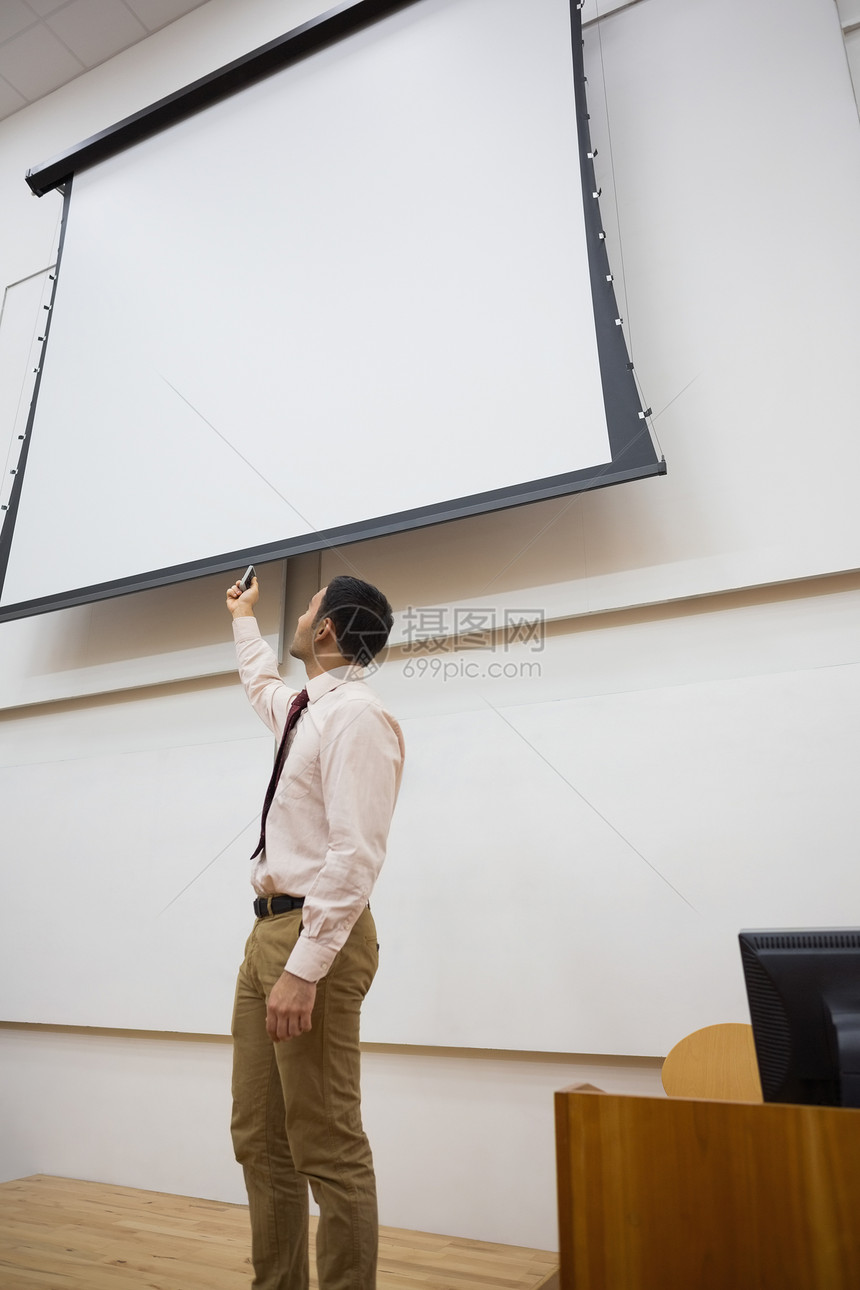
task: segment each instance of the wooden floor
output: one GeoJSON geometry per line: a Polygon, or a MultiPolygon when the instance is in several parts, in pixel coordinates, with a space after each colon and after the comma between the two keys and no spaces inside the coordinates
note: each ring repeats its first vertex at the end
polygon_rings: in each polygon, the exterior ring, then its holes
{"type": "MultiPolygon", "coordinates": [[[[249,1255],[250,1232],[246,1207],[115,1186],[38,1175],[0,1185],[0,1287],[4,1290],[167,1290],[248,1290],[252,1276],[249,1255]]],[[[386,1228],[381,1230],[378,1290],[558,1290],[557,1255],[543,1251],[386,1228]]]]}

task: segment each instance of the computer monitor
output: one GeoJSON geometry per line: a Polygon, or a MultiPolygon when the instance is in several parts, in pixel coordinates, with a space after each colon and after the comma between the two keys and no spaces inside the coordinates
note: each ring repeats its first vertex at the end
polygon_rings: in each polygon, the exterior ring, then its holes
{"type": "Polygon", "coordinates": [[[739,939],[764,1101],[860,1107],[860,929],[850,928],[742,930],[739,939]]]}

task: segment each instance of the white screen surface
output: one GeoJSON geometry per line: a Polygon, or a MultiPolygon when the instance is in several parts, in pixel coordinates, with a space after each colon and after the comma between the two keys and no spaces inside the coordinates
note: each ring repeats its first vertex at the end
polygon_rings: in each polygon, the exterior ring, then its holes
{"type": "Polygon", "coordinates": [[[2,600],[4,606],[368,521],[598,465],[611,457],[597,354],[578,166],[568,0],[423,0],[75,177],[48,349],[2,600]]]}

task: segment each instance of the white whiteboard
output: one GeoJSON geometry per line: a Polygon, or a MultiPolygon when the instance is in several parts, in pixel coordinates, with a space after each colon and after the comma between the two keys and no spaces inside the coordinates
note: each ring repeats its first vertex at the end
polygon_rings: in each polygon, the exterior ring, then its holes
{"type": "Polygon", "coordinates": [[[366,1005],[366,1039],[490,1048],[662,1055],[684,1034],[712,1022],[749,1021],[736,935],[741,926],[841,925],[860,916],[860,879],[854,859],[854,782],[858,750],[855,715],[860,704],[860,593],[856,591],[745,607],[741,602],[620,623],[609,618],[551,634],[541,652],[527,647],[418,656],[381,672],[377,683],[402,717],[410,759],[386,867],[374,898],[384,966],[366,1005]]]}
{"type": "MultiPolygon", "coordinates": [[[[855,712],[860,701],[860,593],[841,590],[806,602],[788,599],[635,621],[582,624],[546,639],[544,648],[448,655],[454,676],[421,674],[402,656],[391,657],[373,683],[403,721],[408,763],[386,863],[371,902],[380,932],[382,969],[366,1004],[364,1038],[376,1042],[576,1052],[663,1054],[679,1036],[708,1022],[747,1019],[736,932],[743,925],[835,925],[858,920],[860,887],[854,855],[855,712]],[[519,671],[492,678],[487,671],[500,662],[519,671]]],[[[0,871],[0,1017],[18,1021],[217,1033],[228,1028],[234,973],[252,920],[249,858],[274,746],[236,682],[49,710],[3,722],[4,865],[0,871]]]]}
{"type": "Polygon", "coordinates": [[[226,690],[130,699],[79,711],[62,709],[6,723],[2,750],[4,795],[16,820],[4,843],[1,1014],[6,1019],[99,1026],[221,1033],[228,1032],[232,992],[250,913],[249,862],[272,755],[272,741],[232,684],[226,690]],[[34,941],[43,949],[33,956],[34,941]]]}

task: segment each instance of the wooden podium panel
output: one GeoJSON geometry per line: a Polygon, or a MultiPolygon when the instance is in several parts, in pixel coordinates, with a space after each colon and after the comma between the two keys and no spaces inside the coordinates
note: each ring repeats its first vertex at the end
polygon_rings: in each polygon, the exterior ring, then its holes
{"type": "Polygon", "coordinates": [[[611,1095],[571,1088],[555,1094],[562,1290],[856,1290],[860,1285],[860,1110],[611,1095]]]}

